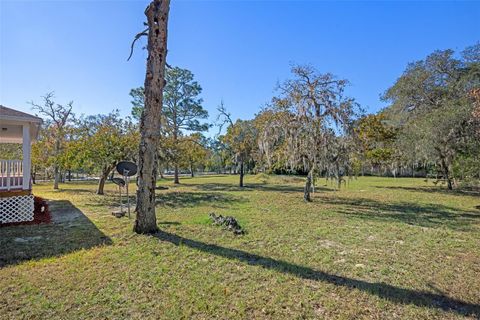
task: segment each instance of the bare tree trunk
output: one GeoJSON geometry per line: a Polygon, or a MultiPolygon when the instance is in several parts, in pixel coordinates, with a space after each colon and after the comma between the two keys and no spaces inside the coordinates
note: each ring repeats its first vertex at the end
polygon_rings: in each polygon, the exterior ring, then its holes
{"type": "Polygon", "coordinates": [[[242,160],[240,163],[240,177],[239,186],[242,187],[244,186],[244,163],[242,160]]]}
{"type": "Polygon", "coordinates": [[[447,181],[447,185],[449,190],[453,190],[453,186],[451,176],[450,178],[449,165],[446,163],[445,158],[442,158],[441,163],[441,167],[443,171],[444,177],[447,181]]]}
{"type": "Polygon", "coordinates": [[[112,170],[113,169],[113,165],[112,167],[104,168],[104,169],[101,175],[97,189],[97,190],[96,194],[100,195],[104,195],[104,189],[105,183],[108,178],[108,176],[112,170]]]}
{"type": "Polygon", "coordinates": [[[107,179],[108,175],[108,173],[104,174],[101,175],[98,185],[96,194],[100,195],[104,195],[104,189],[105,183],[107,179]]]}
{"type": "Polygon", "coordinates": [[[342,177],[340,171],[340,166],[338,162],[336,162],[335,167],[336,172],[337,186],[337,190],[340,190],[341,188],[342,177]]]}
{"type": "Polygon", "coordinates": [[[448,176],[447,177],[447,182],[448,188],[449,190],[453,190],[453,186],[451,178],[448,176]]]}
{"type": "Polygon", "coordinates": [[[142,234],[153,233],[158,230],[155,212],[155,191],[157,174],[156,147],[158,146],[160,137],[161,117],[163,98],[163,90],[165,83],[164,79],[167,48],[167,29],[170,0],[153,0],[149,5],[145,11],[146,16],[149,29],[148,36],[148,43],[147,47],[148,51],[147,68],[145,80],[145,107],[141,117],[140,126],[140,130],[141,136],[139,148],[139,167],[137,183],[138,185],[137,193],[136,216],[134,227],[134,232],[142,234]]]}
{"type": "Polygon", "coordinates": [[[32,175],[31,173],[32,184],[36,184],[36,173],[37,169],[36,166],[33,166],[32,175]]]}
{"type": "Polygon", "coordinates": [[[175,184],[179,184],[180,183],[179,180],[179,169],[177,164],[175,164],[174,171],[174,182],[175,184]]]}
{"type": "Polygon", "coordinates": [[[193,163],[190,163],[191,176],[193,179],[194,175],[194,170],[193,163]]]}
{"type": "Polygon", "coordinates": [[[310,195],[312,180],[312,171],[310,171],[307,175],[304,188],[304,200],[308,202],[311,202],[311,195],[310,195]]]}
{"type": "Polygon", "coordinates": [[[58,190],[59,188],[60,175],[59,168],[58,164],[55,162],[59,159],[58,158],[60,151],[60,143],[59,136],[58,136],[55,142],[55,157],[56,157],[54,165],[54,190],[58,190]]]}
{"type": "Polygon", "coordinates": [[[54,167],[54,188],[55,190],[59,189],[59,185],[60,175],[59,169],[57,164],[55,164],[54,167]]]}
{"type": "Polygon", "coordinates": [[[163,179],[164,179],[163,170],[163,166],[162,161],[158,160],[160,159],[160,156],[157,152],[157,162],[158,162],[157,164],[160,178],[163,179]]]}

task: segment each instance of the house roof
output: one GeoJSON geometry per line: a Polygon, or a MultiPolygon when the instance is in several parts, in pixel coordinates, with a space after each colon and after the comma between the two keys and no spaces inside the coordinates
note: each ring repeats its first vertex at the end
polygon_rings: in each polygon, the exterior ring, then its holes
{"type": "Polygon", "coordinates": [[[0,120],[9,120],[24,121],[38,123],[42,123],[42,119],[38,117],[10,108],[0,105],[0,120]]]}
{"type": "Polygon", "coordinates": [[[24,132],[23,131],[25,126],[29,126],[30,136],[30,140],[32,141],[36,139],[38,135],[39,130],[42,123],[42,119],[38,117],[16,110],[0,105],[0,143],[23,143],[24,132]]]}

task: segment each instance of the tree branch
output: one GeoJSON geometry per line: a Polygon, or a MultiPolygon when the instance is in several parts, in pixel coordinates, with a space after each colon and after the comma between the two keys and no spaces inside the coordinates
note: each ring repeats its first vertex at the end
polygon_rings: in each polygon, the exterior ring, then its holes
{"type": "Polygon", "coordinates": [[[138,40],[143,36],[148,36],[148,34],[149,28],[146,28],[146,29],[139,33],[135,35],[134,39],[131,44],[131,49],[129,57],[128,56],[127,61],[129,61],[133,54],[134,46],[136,41],[138,40]]]}

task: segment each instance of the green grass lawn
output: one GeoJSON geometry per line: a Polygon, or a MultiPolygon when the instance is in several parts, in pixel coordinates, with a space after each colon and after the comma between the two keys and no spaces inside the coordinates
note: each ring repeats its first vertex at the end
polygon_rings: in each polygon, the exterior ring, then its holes
{"type": "Polygon", "coordinates": [[[69,319],[111,318],[173,319],[182,318],[252,318],[425,319],[480,318],[480,195],[449,192],[422,179],[362,178],[350,182],[346,189],[337,192],[320,180],[312,203],[303,202],[302,193],[303,179],[292,177],[246,176],[246,189],[237,188],[238,176],[218,176],[184,179],[178,188],[169,181],[159,182],[170,189],[158,191],[157,219],[161,231],[155,236],[135,235],[132,231],[133,219],[112,217],[111,212],[116,200],[115,185],[107,184],[105,196],[94,195],[95,185],[91,183],[64,183],[59,191],[53,191],[51,185],[36,185],[34,194],[50,199],[51,209],[56,215],[54,224],[0,228],[0,318],[69,319]],[[235,216],[248,233],[237,236],[210,223],[209,212],[235,216]]]}

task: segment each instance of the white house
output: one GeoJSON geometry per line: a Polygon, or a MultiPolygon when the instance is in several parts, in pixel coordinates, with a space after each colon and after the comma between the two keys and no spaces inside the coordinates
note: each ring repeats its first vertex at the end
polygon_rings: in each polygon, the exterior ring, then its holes
{"type": "Polygon", "coordinates": [[[33,196],[31,192],[31,142],[36,139],[42,122],[41,118],[0,105],[0,143],[15,143],[22,144],[23,156],[22,160],[2,159],[2,155],[0,152],[0,223],[31,221],[33,220],[33,196]]]}

